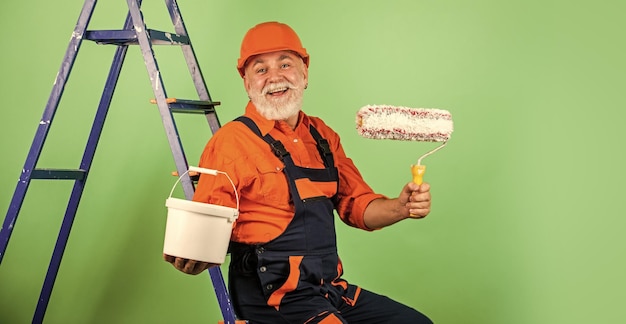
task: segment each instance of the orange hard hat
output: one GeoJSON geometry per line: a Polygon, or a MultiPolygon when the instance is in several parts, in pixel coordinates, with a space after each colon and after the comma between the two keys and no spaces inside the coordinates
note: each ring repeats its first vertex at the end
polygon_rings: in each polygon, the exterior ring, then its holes
{"type": "Polygon", "coordinates": [[[295,31],[289,26],[283,23],[273,21],[261,23],[248,30],[244,37],[241,45],[240,54],[238,61],[237,68],[242,78],[245,73],[244,71],[246,62],[251,56],[261,54],[284,50],[288,50],[296,52],[302,59],[308,68],[309,62],[309,55],[303,47],[299,38],[295,31]]]}

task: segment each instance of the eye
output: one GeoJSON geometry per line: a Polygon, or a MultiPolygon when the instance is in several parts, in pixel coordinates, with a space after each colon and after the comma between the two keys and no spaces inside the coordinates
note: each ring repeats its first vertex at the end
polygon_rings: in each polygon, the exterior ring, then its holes
{"type": "Polygon", "coordinates": [[[257,70],[256,68],[256,73],[259,74],[265,73],[267,70],[266,68],[258,68],[257,70]]]}
{"type": "Polygon", "coordinates": [[[288,63],[283,63],[281,66],[282,69],[285,69],[290,67],[290,64],[288,63]]]}

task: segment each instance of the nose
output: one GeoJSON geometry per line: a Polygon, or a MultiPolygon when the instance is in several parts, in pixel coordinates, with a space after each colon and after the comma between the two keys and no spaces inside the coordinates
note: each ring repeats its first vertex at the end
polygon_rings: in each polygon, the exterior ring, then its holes
{"type": "Polygon", "coordinates": [[[269,68],[268,71],[267,76],[270,81],[277,80],[279,80],[283,78],[283,73],[282,69],[273,67],[274,68],[269,68]]]}

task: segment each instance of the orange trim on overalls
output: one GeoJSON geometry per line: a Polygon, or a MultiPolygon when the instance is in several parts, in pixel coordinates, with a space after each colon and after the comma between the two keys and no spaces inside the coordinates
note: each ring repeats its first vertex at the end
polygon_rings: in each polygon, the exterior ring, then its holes
{"type": "Polygon", "coordinates": [[[290,271],[287,279],[283,285],[271,294],[268,300],[267,304],[270,306],[274,306],[276,310],[278,310],[281,302],[285,295],[290,292],[296,289],[299,281],[300,275],[300,266],[303,256],[289,256],[290,271]]]}
{"type": "MultiPolygon", "coordinates": [[[[337,265],[337,272],[338,276],[331,282],[331,285],[336,286],[338,286],[346,290],[348,289],[348,284],[345,280],[341,279],[340,278],[343,273],[343,269],[341,260],[339,258],[339,261],[337,265]]],[[[361,291],[361,287],[357,287],[357,288],[354,294],[354,298],[353,299],[345,296],[346,295],[342,296],[342,298],[348,305],[353,306],[355,305],[361,291]]]]}
{"type": "Polygon", "coordinates": [[[297,188],[301,199],[305,199],[315,197],[332,197],[336,193],[337,189],[337,182],[314,182],[307,178],[302,178],[300,179],[296,179],[295,182],[297,188]]]}
{"type": "Polygon", "coordinates": [[[321,317],[329,313],[331,313],[319,322],[319,324],[327,324],[344,323],[333,313],[328,312],[330,311],[325,311],[309,319],[302,324],[306,324],[310,323],[316,319],[321,317]]]}
{"type": "Polygon", "coordinates": [[[348,285],[346,281],[340,279],[340,278],[343,273],[343,269],[341,260],[339,258],[339,261],[337,265],[337,277],[333,279],[334,280],[330,283],[334,286],[339,286],[343,288],[345,291],[348,287],[348,285]]]}
{"type": "Polygon", "coordinates": [[[327,324],[344,323],[333,313],[331,313],[331,314],[319,322],[321,324],[327,324]]]}
{"type": "Polygon", "coordinates": [[[348,305],[353,306],[355,305],[357,300],[359,296],[361,291],[361,287],[356,286],[356,291],[354,294],[354,299],[352,299],[343,295],[342,298],[348,305]]]}

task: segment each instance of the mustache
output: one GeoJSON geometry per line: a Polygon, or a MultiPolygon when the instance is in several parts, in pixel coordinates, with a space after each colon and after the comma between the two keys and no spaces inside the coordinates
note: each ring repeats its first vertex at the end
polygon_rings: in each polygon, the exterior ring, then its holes
{"type": "Polygon", "coordinates": [[[282,81],[284,82],[270,84],[266,86],[262,89],[262,94],[265,95],[272,92],[288,90],[289,89],[295,90],[298,88],[293,84],[291,83],[286,81],[282,81]]]}

